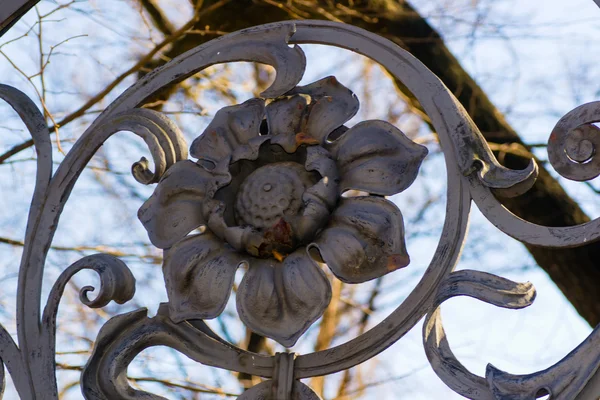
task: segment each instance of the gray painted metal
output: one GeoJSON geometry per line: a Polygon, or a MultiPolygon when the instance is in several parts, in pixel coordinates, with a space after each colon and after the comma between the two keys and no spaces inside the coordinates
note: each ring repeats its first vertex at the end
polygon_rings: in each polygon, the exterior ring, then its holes
{"type": "MultiPolygon", "coordinates": [[[[33,137],[38,155],[38,167],[19,278],[17,309],[18,342],[0,326],[0,355],[22,399],[57,398],[55,371],[56,312],[66,283],[80,269],[96,270],[101,280],[99,295],[91,302],[86,296],[92,287],[82,288],[81,301],[89,307],[103,307],[112,300],[122,304],[133,297],[136,281],[124,262],[104,254],[89,255],[63,271],[41,310],[41,285],[46,255],[70,191],[93,154],[112,134],[125,129],[145,139],[154,160],[155,170],[151,172],[144,157],[132,167],[133,176],[142,184],[158,183],[154,193],[140,209],[139,216],[153,244],[164,250],[164,270],[169,302],[161,305],[156,316],[149,319],[144,309],[116,316],[103,326],[81,378],[81,390],[86,399],[157,399],[161,397],[133,389],[127,382],[127,367],[139,353],[150,346],[168,346],[205,365],[271,378],[241,395],[241,399],[318,399],[299,379],[335,373],[372,358],[403,337],[422,317],[424,349],[435,373],[453,390],[469,399],[534,399],[546,392],[555,400],[597,399],[600,379],[600,327],[558,364],[532,375],[511,375],[488,365],[485,378],[472,373],[454,357],[444,331],[439,307],[446,299],[466,295],[500,307],[518,309],[532,304],[536,291],[530,283],[518,283],[479,271],[454,271],[463,246],[472,199],[486,217],[504,232],[524,242],[557,247],[578,246],[600,237],[599,220],[568,229],[541,227],[516,218],[494,196],[515,196],[529,189],[538,174],[534,160],[526,170],[514,171],[501,167],[464,109],[438,78],[409,53],[385,39],[352,26],[322,21],[291,21],[261,26],[233,33],[191,50],[141,79],[110,105],[84,133],[52,176],[51,146],[43,117],[30,99],[12,87],[0,85],[0,96],[18,112],[33,137]],[[438,133],[447,166],[448,194],[443,232],[429,267],[411,294],[386,320],[355,339],[327,350],[303,355],[279,354],[272,357],[244,351],[221,339],[202,320],[218,316],[226,304],[237,266],[248,267],[237,296],[238,315],[247,327],[290,347],[321,314],[330,300],[331,287],[320,266],[326,265],[339,280],[362,283],[408,265],[401,211],[383,197],[405,190],[414,180],[427,149],[412,142],[394,126],[382,121],[364,121],[349,129],[343,125],[359,110],[358,98],[333,77],[299,87],[306,61],[299,43],[318,43],[349,49],[377,61],[410,89],[423,106],[438,133]],[[176,124],[162,114],[140,107],[151,95],[216,63],[253,60],[274,66],[277,79],[260,97],[219,111],[204,133],[192,143],[189,161],[186,144],[176,124]],[[341,194],[350,188],[370,195],[343,199],[341,194]]],[[[550,163],[568,179],[587,180],[598,175],[595,147],[599,131],[589,124],[600,120],[600,103],[590,103],[574,110],[561,119],[549,139],[550,163]]]]}
{"type": "Polygon", "coordinates": [[[0,0],[0,36],[4,35],[23,15],[37,4],[40,0],[0,0]]]}

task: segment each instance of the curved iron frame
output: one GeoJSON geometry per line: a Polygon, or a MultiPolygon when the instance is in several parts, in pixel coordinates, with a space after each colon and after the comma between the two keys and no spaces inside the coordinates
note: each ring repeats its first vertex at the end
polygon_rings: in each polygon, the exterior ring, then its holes
{"type": "MultiPolygon", "coordinates": [[[[164,344],[205,365],[271,378],[245,393],[240,398],[317,398],[298,379],[334,373],[362,363],[391,346],[424,317],[423,337],[426,353],[434,371],[452,390],[470,399],[535,399],[542,393],[549,393],[552,399],[596,399],[600,389],[600,327],[560,362],[544,371],[528,375],[511,375],[488,365],[485,378],[471,373],[454,357],[446,338],[439,310],[440,303],[454,296],[468,296],[502,307],[516,309],[531,305],[536,293],[531,283],[517,283],[481,271],[454,271],[464,243],[472,200],[498,229],[525,243],[555,247],[579,246],[600,239],[600,219],[574,227],[552,228],[535,225],[513,215],[496,199],[495,195],[515,196],[529,189],[537,176],[537,167],[533,161],[525,171],[507,170],[497,162],[477,128],[453,95],[433,73],[406,51],[382,37],[349,25],[319,21],[292,21],[264,25],[229,34],[191,50],[144,77],[113,102],[82,135],[53,175],[51,145],[43,116],[32,101],[16,89],[0,84],[0,97],[16,110],[33,137],[37,153],[37,178],[27,226],[24,251],[19,274],[17,309],[18,343],[0,325],[0,355],[22,398],[58,398],[55,371],[56,312],[67,281],[81,269],[92,269],[101,276],[101,290],[92,302],[86,297],[91,287],[82,288],[81,300],[90,307],[103,307],[112,300],[122,304],[133,297],[136,281],[126,265],[114,257],[102,254],[85,257],[65,270],[53,286],[43,311],[40,307],[43,267],[63,208],[81,171],[102,143],[121,129],[133,132],[146,141],[154,159],[155,171],[147,171],[145,162],[134,163],[134,178],[145,184],[157,181],[172,164],[187,157],[186,145],[176,125],[160,113],[140,108],[146,99],[166,87],[217,63],[240,61],[255,61],[272,65],[278,73],[273,85],[261,95],[269,99],[285,94],[301,80],[305,65],[290,62],[289,45],[322,44],[348,49],[375,60],[406,85],[422,105],[437,131],[447,167],[447,205],[442,235],[430,265],[409,297],[381,323],[355,339],[330,349],[305,355],[278,354],[273,357],[246,352],[224,341],[199,320],[173,323],[167,307],[162,305],[156,317],[148,318],[144,309],[114,317],[101,329],[92,355],[81,376],[82,392],[87,399],[161,398],[129,387],[126,374],[128,364],[145,348],[164,344]]],[[[600,169],[589,158],[576,163],[566,144],[587,139],[595,145],[595,136],[582,134],[582,128],[600,120],[600,102],[580,106],[561,119],[549,139],[550,163],[567,178],[581,180],[599,175],[600,169]]]]}

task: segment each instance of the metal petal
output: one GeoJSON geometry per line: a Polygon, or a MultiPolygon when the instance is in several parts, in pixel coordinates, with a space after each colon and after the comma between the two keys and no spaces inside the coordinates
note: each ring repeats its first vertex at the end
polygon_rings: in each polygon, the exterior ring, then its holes
{"type": "Polygon", "coordinates": [[[266,108],[269,130],[269,134],[272,135],[271,143],[279,145],[288,153],[293,153],[302,145],[311,145],[320,144],[319,140],[305,133],[307,120],[312,108],[310,95],[294,95],[292,96],[284,97],[270,103],[266,108]]]}
{"type": "Polygon", "coordinates": [[[307,157],[305,162],[305,166],[308,171],[317,171],[323,177],[328,177],[334,180],[338,180],[339,176],[336,163],[333,159],[331,154],[327,150],[320,146],[311,146],[307,148],[307,157]]]}
{"type": "MultiPolygon", "coordinates": [[[[320,146],[311,146],[307,148],[307,158],[305,164],[306,171],[316,171],[323,177],[318,183],[308,189],[305,194],[311,197],[315,196],[321,200],[328,208],[333,208],[337,202],[339,191],[339,175],[336,163],[329,152],[320,146]]],[[[309,200],[308,198],[302,198],[305,202],[309,200]]]]}
{"type": "Polygon", "coordinates": [[[231,156],[230,163],[234,163],[242,159],[249,160],[255,160],[259,157],[259,153],[261,145],[271,138],[269,137],[271,136],[265,135],[252,138],[247,144],[236,147],[231,156]]]}
{"type": "Polygon", "coordinates": [[[308,136],[316,138],[321,144],[325,143],[329,134],[349,120],[358,112],[359,106],[359,102],[354,93],[337,81],[336,77],[330,76],[308,85],[295,88],[291,93],[297,93],[306,94],[311,97],[311,107],[305,131],[308,136]]]}
{"type": "Polygon", "coordinates": [[[361,283],[384,275],[397,269],[407,266],[410,260],[405,248],[403,219],[399,209],[391,202],[385,199],[377,197],[356,197],[341,199],[340,204],[332,216],[329,224],[310,247],[316,247],[324,261],[335,275],[344,282],[351,283],[361,283]]]}
{"type": "Polygon", "coordinates": [[[332,150],[337,161],[341,177],[340,187],[342,191],[353,189],[380,195],[391,195],[401,192],[410,186],[416,177],[420,166],[428,151],[426,147],[416,144],[407,137],[398,129],[385,121],[371,120],[355,125],[334,142],[332,150]]]}
{"type": "Polygon", "coordinates": [[[221,160],[230,155],[238,148],[249,143],[251,139],[259,136],[260,127],[264,114],[264,100],[255,98],[247,101],[241,104],[223,108],[218,111],[212,121],[201,135],[193,141],[190,150],[191,155],[196,158],[209,161],[216,164],[221,160]]]}
{"type": "Polygon", "coordinates": [[[165,173],[152,195],[142,206],[138,212],[138,217],[148,232],[149,238],[154,245],[164,249],[171,246],[192,231],[205,223],[202,211],[204,201],[211,198],[219,188],[229,183],[231,176],[227,173],[212,171],[206,169],[189,160],[185,160],[176,163],[165,173]]]}
{"type": "Polygon", "coordinates": [[[317,171],[323,178],[305,191],[302,197],[304,205],[304,209],[301,215],[288,218],[293,231],[301,242],[304,243],[313,239],[316,232],[323,227],[328,218],[331,209],[336,205],[339,196],[338,177],[337,167],[329,152],[320,146],[311,146],[307,148],[307,157],[305,166],[308,171],[317,171]]]}
{"type": "Polygon", "coordinates": [[[273,136],[286,135],[295,136],[300,130],[301,121],[310,100],[309,96],[295,95],[277,99],[269,103],[266,107],[266,113],[269,131],[269,134],[273,136]]]}
{"type": "Polygon", "coordinates": [[[207,232],[203,234],[188,236],[166,252],[163,269],[168,296],[171,319],[176,323],[189,319],[207,319],[214,318],[222,312],[230,295],[237,267],[243,262],[243,257],[221,240],[211,233],[207,232]]]}
{"type": "Polygon", "coordinates": [[[237,292],[237,307],[240,318],[248,328],[257,333],[273,339],[287,347],[293,346],[301,335],[307,330],[309,326],[321,316],[331,299],[331,286],[324,273],[306,253],[304,247],[289,255],[281,264],[273,259],[252,259],[249,270],[244,277],[237,292]]]}
{"type": "Polygon", "coordinates": [[[309,194],[308,191],[303,194],[304,209],[301,215],[290,217],[287,218],[295,235],[301,243],[306,243],[314,238],[314,236],[320,228],[322,228],[329,215],[329,211],[325,203],[320,199],[314,195],[309,194]]]}

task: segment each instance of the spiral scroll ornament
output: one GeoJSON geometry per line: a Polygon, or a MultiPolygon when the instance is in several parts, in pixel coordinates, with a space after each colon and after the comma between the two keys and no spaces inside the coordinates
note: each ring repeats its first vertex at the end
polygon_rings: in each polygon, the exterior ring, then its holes
{"type": "Polygon", "coordinates": [[[600,122],[600,102],[593,102],[579,106],[561,118],[550,135],[548,143],[548,154],[550,163],[560,175],[568,179],[578,181],[588,181],[600,175],[600,159],[597,153],[600,149],[600,129],[592,123],[600,122]]]}

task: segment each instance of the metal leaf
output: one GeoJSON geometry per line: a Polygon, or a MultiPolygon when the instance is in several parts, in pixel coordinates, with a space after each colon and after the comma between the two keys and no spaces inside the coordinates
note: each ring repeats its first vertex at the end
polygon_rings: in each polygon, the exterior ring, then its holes
{"type": "MultiPolygon", "coordinates": [[[[201,135],[193,141],[190,150],[192,156],[201,160],[205,160],[216,164],[228,156],[233,155],[235,151],[239,151],[253,139],[259,136],[260,125],[262,121],[265,111],[264,100],[255,98],[247,101],[241,104],[222,108],[216,114],[212,121],[201,135]]],[[[257,152],[259,146],[254,146],[257,152]]]]}
{"type": "Polygon", "coordinates": [[[410,186],[415,179],[422,161],[428,152],[426,148],[411,141],[398,129],[387,122],[376,120],[370,120],[358,124],[346,132],[334,142],[332,150],[337,161],[341,176],[341,182],[340,187],[342,191],[353,189],[380,195],[391,195],[401,192],[410,186]]]}
{"type": "Polygon", "coordinates": [[[278,99],[269,103],[266,107],[266,113],[269,132],[269,135],[273,136],[271,143],[280,145],[289,153],[295,152],[299,144],[296,135],[301,129],[301,123],[306,112],[310,98],[300,95],[295,95],[278,99]]]}
{"type": "Polygon", "coordinates": [[[167,171],[157,186],[154,193],[141,207],[138,212],[138,217],[148,232],[151,242],[156,246],[163,249],[169,247],[206,222],[202,213],[202,206],[205,200],[211,198],[216,191],[230,181],[231,177],[228,173],[211,171],[188,160],[184,160],[176,163],[167,171]]]}
{"type": "Polygon", "coordinates": [[[309,326],[321,316],[331,299],[331,287],[324,273],[306,253],[304,247],[291,254],[280,263],[272,259],[252,259],[250,266],[239,287],[237,294],[237,307],[239,315],[246,326],[257,333],[275,340],[287,347],[293,346],[301,335],[307,330],[309,326]]]}
{"type": "Polygon", "coordinates": [[[334,76],[330,76],[305,86],[300,86],[291,91],[290,93],[308,94],[311,98],[311,107],[304,133],[316,139],[322,144],[326,142],[329,134],[349,120],[358,112],[359,106],[358,98],[347,88],[337,81],[334,76]]]}
{"type": "Polygon", "coordinates": [[[333,214],[329,224],[311,247],[317,247],[324,261],[332,271],[340,280],[350,283],[360,283],[380,277],[397,269],[407,266],[410,260],[405,248],[403,219],[400,210],[391,202],[385,199],[377,197],[358,197],[342,199],[333,214]]]}
{"type": "Polygon", "coordinates": [[[168,250],[165,257],[163,269],[168,296],[171,318],[177,323],[187,319],[208,319],[217,317],[223,311],[231,292],[236,270],[243,261],[243,257],[210,232],[202,234],[188,236],[168,250]]]}

